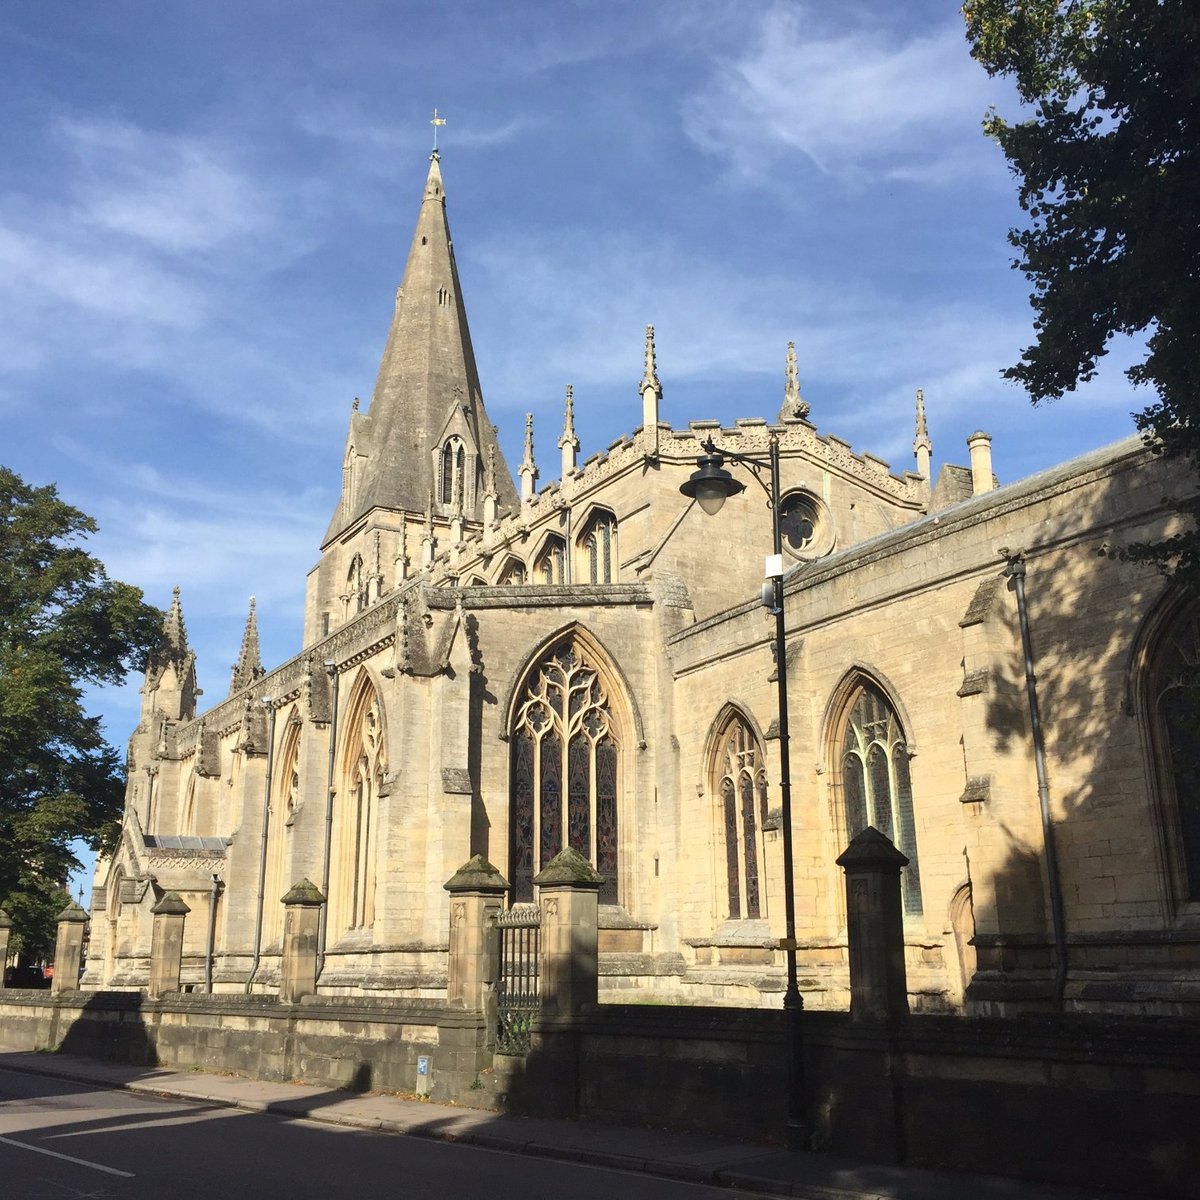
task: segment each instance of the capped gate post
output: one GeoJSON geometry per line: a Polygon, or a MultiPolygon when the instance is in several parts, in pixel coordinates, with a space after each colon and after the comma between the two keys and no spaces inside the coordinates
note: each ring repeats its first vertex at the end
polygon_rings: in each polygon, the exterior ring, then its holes
{"type": "Polygon", "coordinates": [[[584,1005],[596,1003],[598,998],[598,892],[605,880],[577,850],[567,846],[532,880],[539,889],[542,934],[541,957],[541,1013],[543,1017],[569,1019],[578,1015],[584,1005]]]}
{"type": "Polygon", "coordinates": [[[874,1020],[887,1021],[908,1015],[902,902],[900,874],[909,861],[882,832],[870,826],[857,835],[836,862],[844,869],[846,882],[847,931],[851,994],[850,1015],[852,1021],[874,1020]]]}
{"type": "Polygon", "coordinates": [[[87,913],[75,900],[70,900],[67,905],[57,916],[57,930],[54,968],[51,989],[55,993],[70,990],[78,990],[82,956],[82,948],[85,929],[89,918],[87,913]]]}
{"type": "Polygon", "coordinates": [[[176,892],[168,891],[158,900],[151,910],[153,916],[149,992],[150,998],[157,998],[180,989],[184,926],[186,916],[191,910],[176,892]]]}
{"type": "Polygon", "coordinates": [[[501,910],[509,884],[495,867],[481,854],[477,854],[461,867],[443,886],[450,896],[449,957],[447,967],[447,1000],[481,1012],[486,1006],[488,985],[495,981],[495,951],[492,927],[495,915],[501,910]]]}
{"type": "Polygon", "coordinates": [[[284,1003],[295,1003],[306,996],[316,994],[317,957],[321,908],[326,898],[312,882],[306,878],[293,886],[281,900],[285,908],[279,1000],[284,1003]]]}

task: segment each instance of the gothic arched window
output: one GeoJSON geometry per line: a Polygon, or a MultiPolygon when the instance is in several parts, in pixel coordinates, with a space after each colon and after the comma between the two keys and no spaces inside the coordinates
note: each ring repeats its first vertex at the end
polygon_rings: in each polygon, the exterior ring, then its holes
{"type": "Polygon", "coordinates": [[[546,654],[535,666],[519,694],[512,732],[510,808],[510,868],[515,902],[531,900],[533,876],[568,844],[590,860],[605,879],[598,896],[602,903],[618,902],[617,808],[620,759],[618,736],[607,691],[595,666],[575,642],[565,642],[546,654]]]}
{"type": "Polygon", "coordinates": [[[562,538],[555,536],[550,536],[534,565],[534,583],[549,585],[559,585],[565,582],[565,564],[566,548],[562,538]]]}
{"type": "Polygon", "coordinates": [[[904,912],[913,916],[923,913],[908,751],[905,735],[895,711],[878,685],[863,681],[852,696],[840,742],[840,776],[847,835],[851,839],[870,825],[883,832],[910,861],[903,873],[904,912]]]}
{"type": "Polygon", "coordinates": [[[1192,607],[1173,623],[1160,643],[1149,673],[1149,705],[1157,754],[1162,824],[1177,897],[1187,901],[1200,901],[1200,609],[1192,607]]]}
{"type": "Polygon", "coordinates": [[[497,581],[500,586],[521,586],[527,582],[526,566],[518,559],[510,558],[506,563],[497,581]]]}
{"type": "Polygon", "coordinates": [[[598,512],[591,520],[580,543],[586,555],[588,583],[615,583],[615,539],[616,525],[615,518],[608,512],[598,512]]]}
{"type": "Polygon", "coordinates": [[[334,842],[330,891],[331,917],[336,930],[346,931],[370,926],[374,921],[378,847],[379,795],[387,770],[387,753],[383,711],[377,692],[367,676],[362,675],[347,706],[346,731],[334,816],[334,842]]]}
{"type": "Polygon", "coordinates": [[[272,782],[267,834],[267,870],[264,882],[264,944],[269,945],[281,936],[283,921],[282,897],[294,881],[287,878],[288,847],[290,825],[299,799],[299,751],[302,726],[298,713],[293,709],[285,728],[272,782]]]}
{"type": "Polygon", "coordinates": [[[763,915],[762,843],[761,832],[767,816],[768,792],[763,749],[744,716],[733,712],[717,742],[712,774],[724,850],[729,919],[758,918],[763,915]]]}

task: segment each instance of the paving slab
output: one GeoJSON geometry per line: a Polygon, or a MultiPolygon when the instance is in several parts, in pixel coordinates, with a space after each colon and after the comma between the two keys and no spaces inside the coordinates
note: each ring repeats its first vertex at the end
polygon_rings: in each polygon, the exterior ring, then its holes
{"type": "Polygon", "coordinates": [[[874,1166],[819,1153],[792,1154],[778,1149],[695,1134],[567,1120],[517,1116],[378,1093],[359,1094],[292,1082],[269,1082],[230,1075],[116,1064],[59,1054],[0,1052],[0,1067],[106,1087],[407,1136],[423,1137],[507,1152],[549,1157],[665,1177],[720,1185],[766,1195],[829,1200],[1121,1200],[1116,1193],[996,1177],[895,1166],[874,1166]]]}

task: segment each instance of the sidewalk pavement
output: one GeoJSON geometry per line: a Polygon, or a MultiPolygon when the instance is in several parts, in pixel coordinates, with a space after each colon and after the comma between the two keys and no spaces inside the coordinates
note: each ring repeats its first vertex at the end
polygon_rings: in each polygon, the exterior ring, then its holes
{"type": "Polygon", "coordinates": [[[263,1082],[242,1077],[117,1064],[59,1054],[0,1052],[0,1068],[101,1086],[408,1136],[423,1137],[513,1153],[536,1155],[745,1190],[760,1194],[835,1200],[1118,1200],[1113,1193],[997,1177],[894,1166],[875,1166],[817,1153],[792,1154],[770,1147],[716,1139],[711,1136],[556,1119],[520,1117],[381,1094],[358,1094],[299,1084],[263,1082]]]}

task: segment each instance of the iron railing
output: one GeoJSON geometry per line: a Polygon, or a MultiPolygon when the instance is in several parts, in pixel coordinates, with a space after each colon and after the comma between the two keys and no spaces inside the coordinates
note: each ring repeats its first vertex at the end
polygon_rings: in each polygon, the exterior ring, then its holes
{"type": "Polygon", "coordinates": [[[497,1012],[497,1052],[510,1054],[523,1054],[529,1051],[531,1026],[538,1013],[540,998],[540,912],[535,904],[521,904],[496,914],[495,931],[498,950],[496,988],[497,1012]]]}

